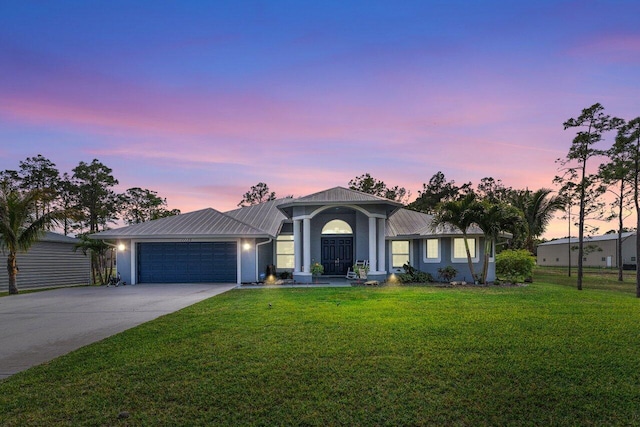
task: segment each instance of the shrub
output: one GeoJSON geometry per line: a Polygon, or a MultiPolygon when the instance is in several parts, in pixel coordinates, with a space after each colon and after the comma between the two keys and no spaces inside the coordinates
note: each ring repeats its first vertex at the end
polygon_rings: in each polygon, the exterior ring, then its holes
{"type": "Polygon", "coordinates": [[[536,260],[530,252],[521,248],[520,250],[506,250],[496,255],[496,275],[501,278],[513,283],[519,283],[531,277],[536,260]]]}
{"type": "Polygon", "coordinates": [[[420,271],[408,263],[403,266],[404,272],[397,275],[399,281],[404,284],[409,283],[425,283],[434,282],[433,278],[430,273],[420,271]]]}
{"type": "Polygon", "coordinates": [[[455,278],[458,273],[457,269],[456,269],[452,266],[445,266],[447,267],[442,267],[438,269],[438,277],[439,277],[445,282],[449,282],[455,278]]]}

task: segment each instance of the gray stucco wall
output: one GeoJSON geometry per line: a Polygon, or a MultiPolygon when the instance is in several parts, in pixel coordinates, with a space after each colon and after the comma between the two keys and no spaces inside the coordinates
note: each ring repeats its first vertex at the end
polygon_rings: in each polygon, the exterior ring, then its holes
{"type": "MultiPolygon", "coordinates": [[[[440,249],[440,258],[439,262],[429,262],[425,261],[425,238],[412,240],[410,258],[413,266],[421,271],[429,273],[433,276],[435,280],[439,280],[438,275],[438,269],[442,267],[452,266],[459,272],[454,280],[470,282],[472,278],[466,258],[462,260],[452,260],[453,242],[453,238],[449,237],[443,237],[439,239],[440,249]]],[[[482,269],[484,257],[484,239],[478,237],[477,242],[477,249],[478,253],[477,262],[474,262],[474,272],[478,275],[482,274],[482,269]]],[[[387,240],[387,256],[389,273],[403,273],[403,268],[391,268],[391,242],[387,240]]],[[[488,270],[488,281],[495,281],[495,263],[491,257],[488,270]]],[[[399,238],[395,240],[408,240],[399,238]]]]}
{"type": "Polygon", "coordinates": [[[240,245],[241,257],[241,275],[240,282],[245,283],[257,281],[256,272],[256,239],[241,239],[240,245]],[[248,244],[248,249],[243,248],[245,244],[248,244]]]}
{"type": "MultiPolygon", "coordinates": [[[[81,250],[73,252],[74,243],[41,242],[34,243],[28,252],[17,254],[17,260],[19,271],[17,278],[17,285],[19,290],[74,285],[80,284],[85,285],[89,283],[90,275],[90,262],[89,257],[84,255],[81,250]]],[[[0,272],[0,290],[8,291],[8,274],[5,267],[0,272]]],[[[6,252],[0,252],[6,261],[6,252]]],[[[2,266],[7,266],[5,261],[2,266]]]]}
{"type": "Polygon", "coordinates": [[[121,241],[125,246],[125,250],[123,251],[118,250],[116,257],[116,268],[117,272],[121,274],[121,280],[129,284],[133,283],[131,275],[131,240],[127,241],[121,241]]]}

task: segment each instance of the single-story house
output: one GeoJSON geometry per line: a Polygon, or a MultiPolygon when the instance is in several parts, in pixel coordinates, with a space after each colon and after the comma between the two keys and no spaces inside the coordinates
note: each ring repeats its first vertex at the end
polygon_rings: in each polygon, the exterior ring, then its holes
{"type": "MultiPolygon", "coordinates": [[[[274,265],[277,272],[291,272],[297,282],[312,283],[311,266],[316,263],[323,264],[325,276],[344,277],[356,260],[367,260],[370,267],[368,278],[372,280],[385,280],[391,274],[403,272],[402,267],[406,262],[437,277],[437,268],[452,265],[459,271],[457,280],[471,280],[461,232],[449,227],[432,228],[432,216],[405,209],[397,202],[342,187],[337,187],[303,197],[279,199],[222,213],[211,208],[96,233],[91,238],[108,240],[122,247],[117,256],[117,266],[123,280],[129,283],[164,283],[219,282],[246,283],[257,282],[268,267],[274,265]]],[[[479,228],[475,227],[467,231],[475,268],[480,272],[483,256],[483,234],[479,228]]],[[[493,280],[495,273],[492,253],[488,279],[493,280]]]]}
{"type": "MultiPolygon", "coordinates": [[[[583,266],[590,267],[617,268],[618,262],[617,247],[618,233],[595,236],[589,236],[584,239],[585,254],[583,257],[583,266]]],[[[537,248],[537,264],[543,266],[568,266],[570,256],[571,266],[577,266],[578,260],[578,237],[557,239],[539,244],[537,248]]],[[[626,232],[622,234],[622,259],[623,265],[629,266],[629,268],[635,268],[636,262],[636,232],[626,232]]]]}
{"type": "MultiPolygon", "coordinates": [[[[74,247],[79,241],[78,239],[51,232],[46,232],[42,239],[37,242],[26,252],[19,252],[16,257],[19,270],[17,277],[17,285],[19,290],[72,285],[87,285],[90,280],[90,258],[84,255],[81,250],[74,251],[74,247]]],[[[8,274],[5,267],[0,274],[0,289],[8,290],[8,274]]],[[[8,253],[0,250],[0,254],[6,257],[8,253]]]]}

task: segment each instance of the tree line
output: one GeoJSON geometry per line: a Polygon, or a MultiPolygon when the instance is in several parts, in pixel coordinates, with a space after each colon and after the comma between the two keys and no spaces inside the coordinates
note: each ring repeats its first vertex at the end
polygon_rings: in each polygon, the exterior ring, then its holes
{"type": "Polygon", "coordinates": [[[92,282],[104,284],[113,272],[113,257],[107,257],[113,247],[102,241],[89,239],[87,235],[107,229],[111,224],[121,220],[130,225],[181,213],[178,209],[169,210],[165,198],[160,197],[155,191],[134,187],[119,194],[113,188],[119,184],[111,169],[95,158],[90,164],[82,161],[70,172],[61,174],[53,162],[41,155],[21,160],[17,169],[0,171],[0,245],[8,254],[9,294],[18,293],[16,278],[19,270],[16,256],[19,251],[26,251],[48,230],[60,230],[66,235],[75,234],[81,239],[77,247],[91,257],[92,282]]]}
{"type": "MultiPolygon", "coordinates": [[[[640,117],[628,121],[605,114],[604,108],[599,102],[582,110],[580,115],[563,122],[564,129],[578,129],[566,156],[557,160],[559,173],[553,181],[560,186],[560,194],[565,201],[568,212],[574,204],[578,206],[578,248],[577,289],[582,290],[583,270],[583,259],[587,249],[584,244],[585,231],[590,231],[587,221],[591,219],[618,220],[617,237],[618,280],[622,281],[622,234],[625,229],[624,220],[627,216],[636,213],[636,260],[640,255],[640,194],[638,188],[640,177],[640,117]],[[612,132],[615,136],[612,144],[607,150],[598,146],[612,132]],[[608,215],[603,197],[606,192],[614,194],[614,200],[610,203],[608,215]]],[[[636,295],[640,299],[640,270],[636,261],[636,295]]],[[[569,222],[572,216],[568,215],[569,222]]]]}

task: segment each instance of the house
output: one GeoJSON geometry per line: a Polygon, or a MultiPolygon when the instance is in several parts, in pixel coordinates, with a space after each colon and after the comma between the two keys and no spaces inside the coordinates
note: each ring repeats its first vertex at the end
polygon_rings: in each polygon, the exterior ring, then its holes
{"type": "MultiPolygon", "coordinates": [[[[370,267],[368,277],[373,280],[385,280],[391,274],[402,272],[402,266],[409,262],[415,267],[436,276],[439,267],[451,265],[460,271],[457,280],[471,280],[461,231],[446,227],[432,228],[432,216],[404,209],[400,203],[342,187],[336,187],[303,197],[279,199],[222,213],[211,208],[97,233],[92,238],[109,240],[125,247],[117,256],[118,271],[127,283],[256,282],[270,265],[275,265],[277,272],[291,272],[296,281],[307,283],[312,281],[311,265],[321,263],[327,276],[344,277],[356,260],[368,260],[370,267]]],[[[480,271],[484,248],[481,230],[476,227],[467,231],[475,267],[480,271]]],[[[492,254],[488,279],[493,280],[495,273],[492,254]]]]}
{"type": "MultiPolygon", "coordinates": [[[[583,266],[588,267],[594,267],[615,268],[618,264],[617,247],[618,233],[595,236],[591,236],[585,237],[584,241],[585,253],[583,257],[583,266]]],[[[578,239],[574,237],[569,238],[562,238],[539,244],[537,248],[537,264],[543,266],[569,266],[569,257],[571,257],[571,266],[577,266],[578,260],[578,239]]],[[[622,234],[622,263],[632,269],[635,269],[636,261],[636,232],[626,232],[622,234]]]]}
{"type": "MultiPolygon", "coordinates": [[[[90,259],[80,251],[74,251],[74,247],[79,240],[74,238],[51,232],[46,232],[42,239],[37,242],[26,252],[19,252],[16,257],[19,270],[17,277],[17,285],[20,290],[84,284],[90,283],[90,259]]],[[[8,290],[8,275],[6,269],[2,269],[4,274],[0,274],[0,289],[8,290]]],[[[7,254],[0,251],[3,255],[7,254]]]]}

